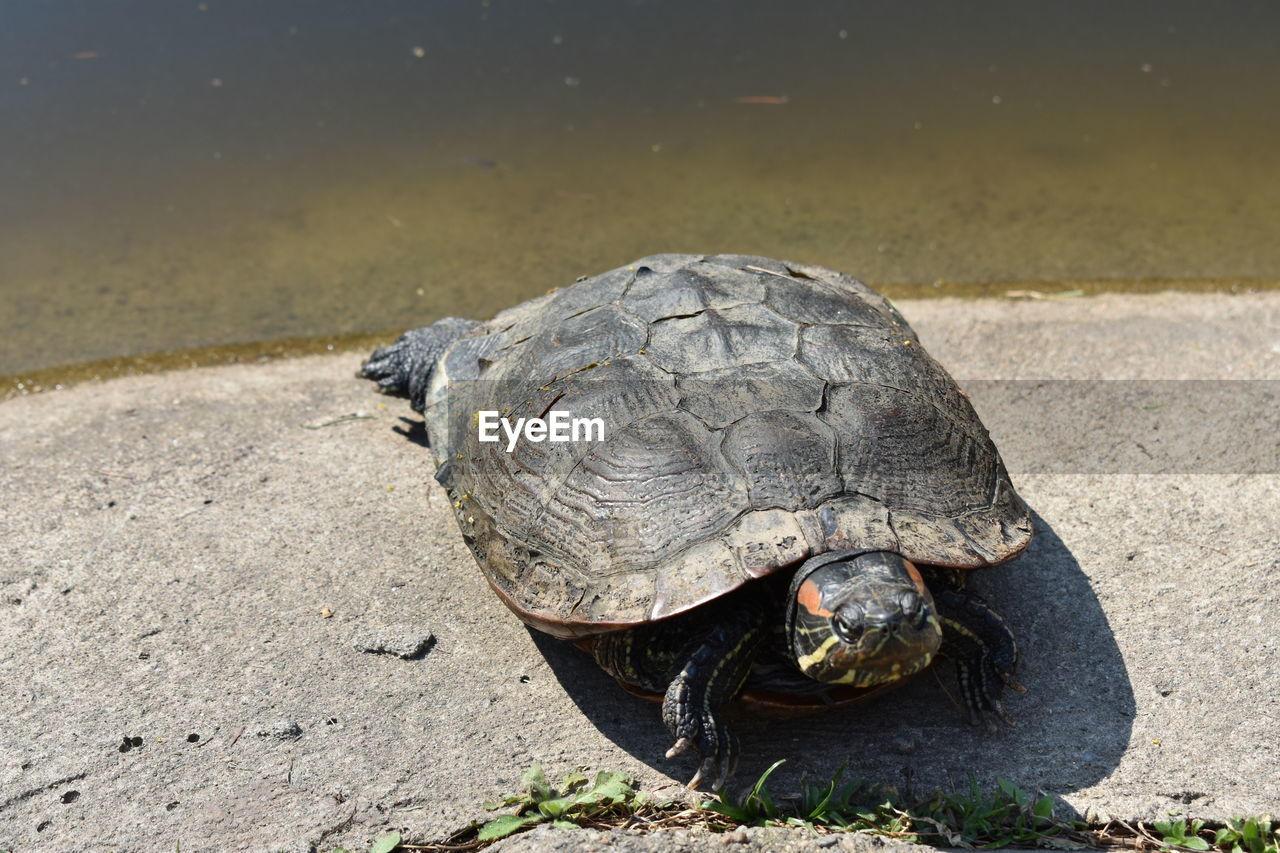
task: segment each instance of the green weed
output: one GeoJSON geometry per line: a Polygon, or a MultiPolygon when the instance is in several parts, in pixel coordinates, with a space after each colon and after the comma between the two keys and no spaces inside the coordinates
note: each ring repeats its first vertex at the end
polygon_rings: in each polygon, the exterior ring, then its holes
{"type": "Polygon", "coordinates": [[[831,780],[820,784],[805,783],[798,797],[780,806],[766,789],[767,778],[782,762],[770,767],[736,805],[722,800],[705,802],[702,807],[745,825],[792,825],[831,830],[874,833],[922,843],[953,846],[997,848],[1014,844],[1078,848],[1084,846],[1083,824],[1054,817],[1052,797],[1037,798],[1002,779],[993,793],[984,795],[974,783],[965,795],[939,793],[922,803],[907,804],[893,788],[845,780],[843,767],[831,780]]]}
{"type": "Polygon", "coordinates": [[[1151,827],[1159,837],[1160,842],[1167,847],[1198,851],[1216,850],[1225,853],[1280,853],[1280,823],[1274,822],[1269,814],[1255,817],[1235,817],[1216,827],[1208,826],[1206,821],[1190,819],[1174,816],[1166,820],[1152,822],[1151,827]]]}
{"type": "Polygon", "coordinates": [[[501,801],[485,806],[490,809],[517,805],[516,812],[492,819],[478,828],[475,840],[483,842],[496,840],[543,822],[575,826],[604,817],[625,817],[634,813],[645,804],[646,798],[636,788],[634,781],[620,773],[601,771],[592,782],[584,772],[576,771],[566,776],[555,789],[548,783],[540,765],[533,765],[522,777],[522,793],[505,796],[501,801]]]}

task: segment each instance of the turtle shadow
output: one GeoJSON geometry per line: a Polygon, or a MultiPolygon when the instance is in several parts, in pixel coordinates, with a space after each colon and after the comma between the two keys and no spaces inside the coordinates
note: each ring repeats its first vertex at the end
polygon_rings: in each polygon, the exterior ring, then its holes
{"type": "Polygon", "coordinates": [[[402,422],[393,426],[392,431],[420,447],[430,449],[430,444],[427,429],[424,421],[417,419],[403,416],[398,419],[402,422]]]}
{"type": "MultiPolygon", "coordinates": [[[[934,790],[961,790],[973,779],[988,791],[997,779],[1008,779],[1023,788],[1063,795],[1098,783],[1116,768],[1130,740],[1136,705],[1128,673],[1104,611],[1079,564],[1048,523],[1035,514],[1036,536],[1026,553],[1006,565],[976,573],[971,584],[1001,612],[1019,637],[1022,659],[1019,675],[1028,692],[1006,697],[1004,705],[1017,721],[992,733],[970,725],[952,697],[959,694],[946,662],[900,688],[861,704],[803,716],[736,720],[743,754],[730,787],[733,792],[748,786],[776,760],[787,759],[770,778],[775,793],[794,792],[805,778],[822,782],[845,766],[845,777],[893,785],[909,797],[926,796],[934,790]]],[[[663,755],[671,740],[660,720],[657,705],[626,693],[577,648],[531,630],[547,664],[586,718],[616,745],[644,763],[683,782],[696,767],[691,759],[666,760],[663,755]]]]}

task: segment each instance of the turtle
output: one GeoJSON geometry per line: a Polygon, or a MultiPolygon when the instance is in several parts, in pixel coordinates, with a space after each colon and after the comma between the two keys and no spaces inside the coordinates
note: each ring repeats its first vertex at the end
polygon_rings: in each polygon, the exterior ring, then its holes
{"type": "Polygon", "coordinates": [[[1030,513],[966,395],[931,356],[895,306],[864,283],[828,268],[748,255],[657,254],[565,286],[479,322],[451,317],[408,332],[370,356],[358,373],[422,414],[439,481],[448,492],[464,539],[493,591],[525,624],[585,648],[602,668],[632,692],[660,698],[662,720],[674,740],[666,758],[693,752],[698,767],[690,785],[723,788],[737,759],[738,742],[727,719],[731,706],[816,708],[847,702],[902,683],[943,655],[954,661],[964,707],[973,723],[1013,722],[1001,705],[1005,687],[1017,691],[1018,645],[1004,619],[965,583],[967,570],[1003,564],[1023,551],[1034,533],[1030,513]],[[552,440],[557,412],[604,428],[552,440]],[[507,435],[492,439],[493,418],[505,419],[507,435]],[[509,430],[540,419],[541,429],[509,430]]]}

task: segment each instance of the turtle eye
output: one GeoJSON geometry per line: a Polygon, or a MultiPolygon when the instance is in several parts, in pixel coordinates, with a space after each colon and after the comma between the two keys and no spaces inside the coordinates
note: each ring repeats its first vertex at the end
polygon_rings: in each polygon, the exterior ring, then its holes
{"type": "Polygon", "coordinates": [[[861,624],[852,621],[840,614],[835,614],[831,620],[832,630],[839,640],[849,645],[856,645],[863,633],[863,628],[861,624]]]}
{"type": "Polygon", "coordinates": [[[899,605],[905,620],[915,627],[919,627],[923,622],[926,616],[924,609],[924,600],[919,594],[913,591],[908,591],[901,594],[899,598],[899,605]]]}

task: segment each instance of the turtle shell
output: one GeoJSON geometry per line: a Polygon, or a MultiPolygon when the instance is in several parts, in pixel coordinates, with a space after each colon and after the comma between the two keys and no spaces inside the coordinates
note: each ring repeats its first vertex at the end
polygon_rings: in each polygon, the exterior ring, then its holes
{"type": "Polygon", "coordinates": [[[427,403],[428,430],[464,536],[495,591],[525,622],[560,637],[580,637],[672,616],[825,551],[874,548],[897,551],[914,562],[960,568],[986,567],[1010,559],[1027,545],[1033,532],[1028,508],[1015,492],[987,431],[951,377],[922,349],[915,334],[892,304],[856,279],[825,268],[750,256],[654,255],[505,311],[450,347],[438,364],[427,403]],[[509,419],[547,417],[553,410],[602,421],[603,440],[553,441],[480,441],[479,416],[485,410],[509,419]]]}

